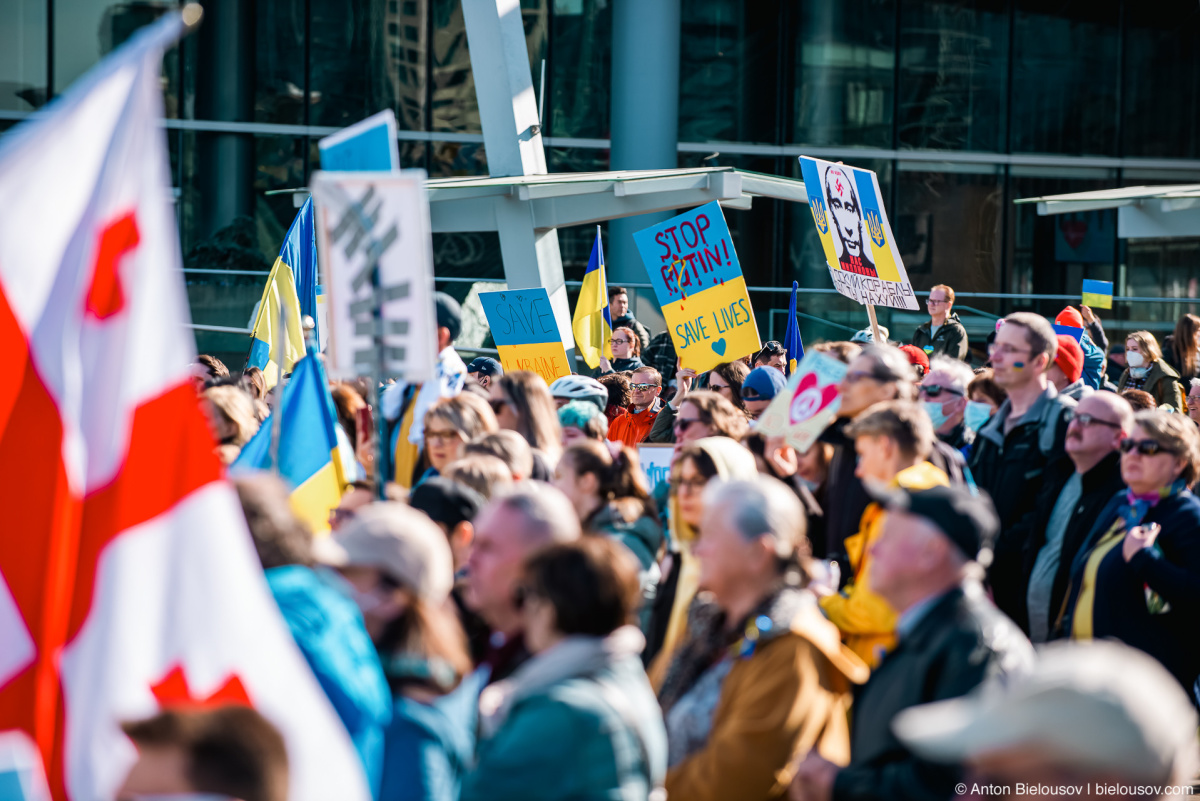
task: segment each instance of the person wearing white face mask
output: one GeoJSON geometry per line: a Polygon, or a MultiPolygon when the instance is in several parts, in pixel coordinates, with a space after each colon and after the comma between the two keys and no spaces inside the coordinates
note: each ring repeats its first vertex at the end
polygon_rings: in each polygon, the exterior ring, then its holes
{"type": "Polygon", "coordinates": [[[1128,389],[1137,389],[1148,392],[1160,406],[1169,405],[1173,410],[1180,411],[1184,410],[1184,393],[1181,387],[1179,374],[1162,358],[1162,352],[1153,334],[1148,331],[1136,331],[1129,335],[1125,344],[1125,355],[1127,366],[1118,383],[1118,391],[1122,392],[1128,389]]]}
{"type": "MultiPolygon", "coordinates": [[[[931,362],[929,370],[918,387],[918,398],[929,415],[938,439],[954,448],[968,458],[978,424],[973,427],[966,426],[965,415],[971,405],[967,398],[967,389],[975,374],[963,361],[946,357],[935,357],[931,362]]],[[[984,409],[984,419],[990,415],[990,409],[984,409]]]]}

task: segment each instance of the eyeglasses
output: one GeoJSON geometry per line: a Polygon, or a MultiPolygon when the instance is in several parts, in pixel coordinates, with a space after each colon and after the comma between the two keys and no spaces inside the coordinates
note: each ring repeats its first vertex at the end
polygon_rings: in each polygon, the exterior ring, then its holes
{"type": "Polygon", "coordinates": [[[631,389],[635,391],[648,391],[654,389],[659,388],[659,384],[643,383],[635,383],[631,385],[631,389]]]}
{"type": "Polygon", "coordinates": [[[491,399],[489,404],[494,414],[499,415],[503,408],[511,402],[505,399],[491,399]]]}
{"type": "Polygon", "coordinates": [[[627,345],[632,343],[632,340],[623,338],[614,338],[610,339],[612,343],[617,344],[623,344],[627,345]]]}
{"type": "Polygon", "coordinates": [[[927,305],[939,305],[948,303],[948,299],[936,299],[931,297],[927,299],[927,305]]]}
{"type": "Polygon", "coordinates": [[[1168,453],[1174,455],[1178,455],[1177,451],[1166,447],[1151,439],[1136,440],[1129,438],[1121,440],[1119,448],[1122,454],[1128,454],[1135,450],[1141,455],[1146,456],[1152,456],[1162,452],[1168,453]]]}
{"type": "MultiPolygon", "coordinates": [[[[1092,425],[1101,425],[1116,429],[1121,429],[1121,424],[1100,419],[1092,415],[1084,413],[1073,413],[1069,419],[1072,422],[1076,422],[1082,427],[1086,427],[1092,425]]],[[[1152,442],[1150,439],[1145,442],[1152,442]]],[[[1133,440],[1125,440],[1131,442],[1133,440]]]]}
{"type": "Polygon", "coordinates": [[[673,487],[677,493],[686,489],[690,492],[699,492],[703,490],[708,483],[708,479],[700,477],[684,480],[679,480],[673,483],[673,487]]]}
{"type": "Polygon", "coordinates": [[[686,431],[693,423],[703,422],[698,418],[685,419],[677,417],[674,423],[674,430],[677,436],[678,435],[686,431]]]}
{"type": "Polygon", "coordinates": [[[717,384],[710,382],[708,388],[712,391],[720,392],[726,390],[732,390],[731,386],[726,384],[717,384]]]}
{"type": "Polygon", "coordinates": [[[998,353],[1006,357],[1012,356],[1016,354],[1024,352],[1031,353],[1031,348],[1016,348],[1010,345],[997,346],[994,342],[988,346],[988,355],[991,357],[998,353]]]}
{"type": "Polygon", "coordinates": [[[918,388],[920,393],[930,398],[938,398],[944,393],[960,397],[964,397],[965,393],[951,388],[935,384],[922,385],[918,388]]]}
{"type": "Polygon", "coordinates": [[[426,429],[424,436],[427,443],[437,445],[454,444],[465,439],[464,435],[457,430],[441,431],[432,432],[426,429]]]}

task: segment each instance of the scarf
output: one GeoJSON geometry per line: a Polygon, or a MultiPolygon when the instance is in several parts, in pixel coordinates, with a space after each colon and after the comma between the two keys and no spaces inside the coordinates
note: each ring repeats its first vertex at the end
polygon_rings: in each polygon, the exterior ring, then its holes
{"type": "Polygon", "coordinates": [[[735,660],[750,659],[760,645],[789,631],[792,621],[804,603],[812,601],[811,595],[795,587],[783,586],[766,596],[752,612],[731,633],[726,626],[726,614],[706,595],[698,595],[689,611],[688,628],[690,637],[681,644],[666,673],[659,695],[659,700],[665,715],[688,692],[711,666],[728,654],[735,660]]]}
{"type": "Polygon", "coordinates": [[[1153,492],[1141,495],[1134,493],[1132,489],[1126,489],[1126,503],[1120,506],[1118,512],[1125,523],[1126,532],[1141,524],[1147,513],[1162,500],[1175,496],[1187,488],[1186,482],[1182,479],[1178,479],[1168,487],[1163,487],[1153,492]]]}
{"type": "Polygon", "coordinates": [[[487,687],[480,695],[480,730],[485,738],[490,738],[501,727],[514,706],[520,701],[546,691],[550,686],[574,678],[594,675],[622,658],[639,655],[645,646],[645,638],[635,626],[623,626],[606,637],[582,636],[570,636],[535,656],[524,664],[509,678],[487,687]]]}

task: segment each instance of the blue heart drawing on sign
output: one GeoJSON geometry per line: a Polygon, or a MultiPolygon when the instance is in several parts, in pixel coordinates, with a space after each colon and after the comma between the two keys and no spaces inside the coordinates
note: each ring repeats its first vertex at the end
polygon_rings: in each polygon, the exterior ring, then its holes
{"type": "Polygon", "coordinates": [[[726,348],[726,340],[722,338],[710,344],[712,348],[719,355],[724,355],[726,348]]]}

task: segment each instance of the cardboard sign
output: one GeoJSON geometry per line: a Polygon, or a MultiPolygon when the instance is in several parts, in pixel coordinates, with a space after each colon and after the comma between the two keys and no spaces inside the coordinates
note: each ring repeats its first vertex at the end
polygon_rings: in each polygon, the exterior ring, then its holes
{"type": "Polygon", "coordinates": [[[682,366],[701,372],[761,350],[757,326],[739,261],[719,203],[712,202],[634,234],[634,239],[647,270],[682,366]]]}
{"type": "Polygon", "coordinates": [[[1082,284],[1082,304],[1094,308],[1111,309],[1113,300],[1113,283],[1109,282],[1087,279],[1083,279],[1082,284]]]}
{"type": "Polygon", "coordinates": [[[321,272],[329,310],[329,335],[326,370],[335,379],[378,375],[377,379],[395,378],[416,384],[433,378],[437,349],[432,244],[424,170],[394,172],[314,172],[310,183],[316,209],[316,224],[321,272]],[[376,269],[378,288],[372,279],[376,269]]]}
{"type": "Polygon", "coordinates": [[[839,293],[863,304],[911,310],[920,308],[906,273],[883,206],[875,172],[801,156],[799,160],[814,221],[821,240],[833,283],[839,293]]]}
{"type": "Polygon", "coordinates": [[[847,372],[847,365],[832,357],[813,351],[805,355],[792,375],[785,390],[777,394],[757,422],[754,429],[768,436],[781,436],[800,453],[805,453],[834,419],[841,401],[837,386],[847,372]]]}
{"type": "Polygon", "coordinates": [[[548,294],[544,287],[528,289],[480,292],[478,296],[497,346],[499,358],[505,371],[528,370],[536,372],[548,383],[571,373],[570,367],[548,294]]]}
{"type": "Polygon", "coordinates": [[[638,447],[638,453],[642,471],[646,477],[648,487],[652,495],[659,484],[670,482],[670,469],[675,448],[674,444],[648,443],[641,443],[638,447]]]}
{"type": "Polygon", "coordinates": [[[385,172],[400,169],[397,136],[397,125],[394,112],[389,109],[372,116],[319,140],[318,145],[322,171],[362,171],[385,172]]]}

